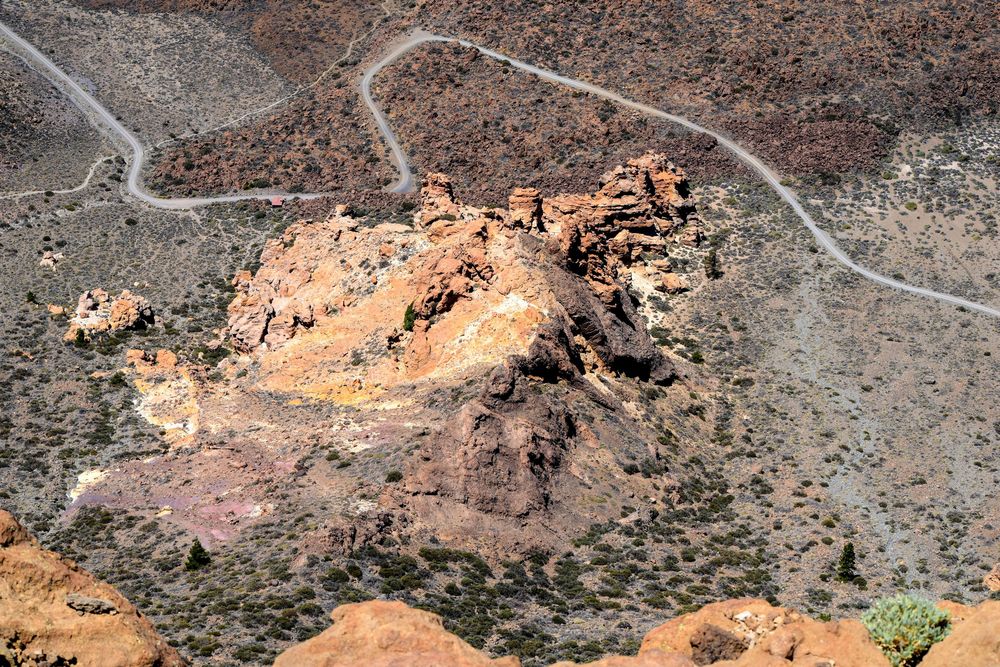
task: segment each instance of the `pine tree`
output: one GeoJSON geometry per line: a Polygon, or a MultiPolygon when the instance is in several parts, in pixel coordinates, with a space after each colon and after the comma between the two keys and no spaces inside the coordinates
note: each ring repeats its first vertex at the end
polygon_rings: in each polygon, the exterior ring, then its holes
{"type": "Polygon", "coordinates": [[[720,278],[723,274],[718,256],[717,248],[712,247],[703,260],[703,266],[707,277],[712,280],[720,278]]]}
{"type": "Polygon", "coordinates": [[[858,577],[856,569],[856,557],[853,543],[849,542],[844,545],[836,570],[836,577],[838,581],[845,582],[854,582],[858,577]]]}
{"type": "Polygon", "coordinates": [[[190,549],[187,559],[185,563],[185,568],[190,571],[198,570],[210,563],[211,559],[211,555],[203,546],[196,537],[190,549]]]}

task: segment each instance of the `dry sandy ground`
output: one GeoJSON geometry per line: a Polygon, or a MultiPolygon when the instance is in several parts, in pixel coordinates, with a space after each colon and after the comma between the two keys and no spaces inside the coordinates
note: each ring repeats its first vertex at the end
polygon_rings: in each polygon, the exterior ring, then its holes
{"type": "MultiPolygon", "coordinates": [[[[755,474],[775,488],[772,494],[741,496],[742,511],[772,521],[770,540],[781,563],[782,601],[819,609],[830,595],[834,605],[848,604],[899,588],[926,588],[929,594],[974,599],[984,594],[979,580],[996,559],[1000,506],[993,492],[1000,478],[997,352],[1000,348],[1000,322],[880,287],[849,274],[822,253],[808,252],[813,239],[751,186],[704,190],[701,211],[715,227],[733,230],[720,249],[725,277],[707,282],[696,266],[688,278],[695,287],[690,297],[675,299],[673,338],[689,336],[699,341],[709,367],[723,380],[753,379],[752,387],[734,390],[734,409],[741,417],[746,452],[729,463],[728,477],[748,489],[755,474]],[[859,569],[869,581],[869,591],[824,579],[848,539],[864,554],[859,569]]],[[[840,236],[880,230],[880,252],[868,254],[861,245],[850,250],[861,263],[928,285],[938,275],[944,288],[996,304],[996,292],[985,275],[997,270],[997,242],[983,231],[996,204],[979,185],[962,191],[956,199],[965,205],[949,219],[938,213],[941,228],[909,234],[892,202],[908,201],[906,185],[875,180],[854,191],[840,190],[838,211],[845,213],[877,200],[887,213],[879,226],[854,224],[840,236]]],[[[954,174],[961,182],[990,184],[984,175],[954,174]]],[[[982,139],[972,133],[951,139],[955,145],[970,145],[982,139]]],[[[948,192],[924,187],[929,201],[948,192]]]]}
{"type": "Polygon", "coordinates": [[[275,73],[244,39],[208,20],[190,15],[160,14],[131,15],[123,12],[85,11],[60,0],[5,0],[0,16],[24,37],[51,55],[65,70],[78,76],[107,107],[121,116],[145,141],[156,142],[175,134],[212,127],[246,111],[264,105],[290,91],[294,87],[275,73]]]}
{"type": "Polygon", "coordinates": [[[1000,244],[997,227],[1000,210],[1000,130],[983,123],[960,132],[931,136],[906,135],[881,176],[859,180],[838,192],[835,198],[818,197],[836,225],[836,234],[868,265],[889,275],[900,274],[909,282],[965,296],[979,302],[996,305],[1000,300],[1000,244]]]}

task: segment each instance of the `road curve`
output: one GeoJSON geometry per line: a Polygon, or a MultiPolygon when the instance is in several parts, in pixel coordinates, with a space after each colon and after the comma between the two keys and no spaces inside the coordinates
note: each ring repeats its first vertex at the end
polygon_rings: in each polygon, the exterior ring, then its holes
{"type": "Polygon", "coordinates": [[[50,192],[53,194],[71,194],[82,190],[86,188],[99,166],[105,162],[110,160],[115,156],[105,156],[99,158],[90,168],[84,180],[79,184],[71,188],[65,189],[39,190],[32,190],[13,193],[7,193],[0,195],[0,200],[17,199],[29,196],[41,195],[50,192]]]}
{"type": "MultiPolygon", "coordinates": [[[[413,177],[404,152],[393,132],[384,113],[371,96],[371,84],[374,76],[384,67],[416,47],[429,42],[455,42],[546,80],[607,99],[652,116],[664,119],[712,137],[762,177],[782,199],[788,203],[825,250],[846,267],[871,281],[885,286],[1000,318],[1000,310],[958,297],[911,285],[879,274],[859,265],[849,258],[817,224],[789,189],[782,185],[779,176],[756,157],[728,138],[687,119],[630,99],[598,86],[560,75],[462,39],[456,39],[417,30],[364,72],[361,84],[362,96],[387,144],[400,175],[391,192],[408,192],[414,189],[413,177]]],[[[15,53],[29,63],[33,63],[46,78],[62,91],[86,114],[130,147],[132,157],[126,185],[129,193],[141,201],[160,209],[183,210],[211,204],[266,199],[278,194],[289,199],[313,199],[328,196],[328,193],[262,193],[205,197],[163,198],[154,196],[145,191],[140,182],[141,171],[145,158],[145,149],[137,137],[125,127],[99,102],[41,52],[0,21],[0,35],[13,45],[15,53]]]]}
{"type": "Polygon", "coordinates": [[[382,111],[374,101],[370,91],[371,79],[383,67],[419,45],[429,42],[451,42],[477,49],[480,53],[543,79],[600,97],[634,109],[642,113],[678,124],[696,132],[710,136],[763,178],[780,197],[787,202],[817,240],[818,244],[844,266],[874,283],[1000,318],[1000,310],[951,295],[915,286],[881,275],[854,262],[814,220],[790,190],[782,184],[779,176],[758,158],[727,137],[684,118],[627,98],[606,89],[541,68],[462,39],[450,38],[418,30],[405,40],[399,43],[382,59],[366,71],[362,84],[362,94],[387,142],[401,174],[392,192],[407,192],[413,189],[412,176],[404,154],[382,111]]]}
{"type": "Polygon", "coordinates": [[[278,195],[288,199],[313,199],[326,196],[326,193],[293,194],[277,193],[261,193],[205,197],[163,198],[152,195],[145,191],[140,182],[141,172],[145,157],[145,149],[137,137],[120,122],[105,107],[46,56],[0,21],[0,35],[13,46],[13,52],[35,68],[53,84],[70,98],[77,107],[115,138],[123,141],[131,148],[132,156],[126,184],[129,194],[156,208],[172,210],[183,210],[211,204],[266,199],[278,195]]]}
{"type": "Polygon", "coordinates": [[[390,188],[390,192],[411,192],[414,188],[413,177],[404,152],[389,123],[387,118],[381,108],[374,100],[371,93],[371,84],[373,79],[383,68],[414,48],[427,42],[451,42],[453,39],[417,30],[406,39],[395,44],[387,54],[365,71],[361,83],[361,94],[373,117],[391,153],[392,159],[399,172],[399,176],[395,184],[390,188]]]}

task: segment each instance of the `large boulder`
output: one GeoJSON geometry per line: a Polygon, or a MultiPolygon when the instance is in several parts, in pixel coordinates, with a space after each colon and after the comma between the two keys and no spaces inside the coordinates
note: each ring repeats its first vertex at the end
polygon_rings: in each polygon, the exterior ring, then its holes
{"type": "Polygon", "coordinates": [[[334,625],[317,636],[282,653],[275,662],[275,667],[410,667],[519,667],[520,661],[513,657],[492,659],[444,629],[440,617],[428,612],[409,608],[402,602],[377,600],[358,604],[346,604],[335,609],[332,614],[334,625]]]}
{"type": "Polygon", "coordinates": [[[117,297],[113,297],[101,288],[84,292],[78,299],[78,304],[64,338],[67,341],[74,341],[82,330],[85,338],[90,339],[94,333],[113,333],[119,331],[145,328],[154,322],[154,312],[148,301],[143,297],[128,290],[123,290],[117,297]]]}
{"type": "Polygon", "coordinates": [[[0,510],[0,665],[24,665],[30,667],[49,665],[69,665],[109,667],[173,667],[185,664],[177,652],[158,636],[150,623],[123,597],[112,587],[99,581],[73,562],[43,549],[8,512],[0,510]]]}
{"type": "Polygon", "coordinates": [[[860,622],[851,620],[824,623],[810,619],[796,612],[774,606],[762,599],[735,599],[708,605],[696,612],[675,618],[647,634],[640,650],[640,656],[652,651],[677,652],[691,657],[695,664],[734,667],[777,667],[783,665],[803,665],[834,664],[838,667],[888,667],[888,661],[869,637],[868,632],[860,622]]]}
{"type": "Polygon", "coordinates": [[[966,619],[956,621],[953,614],[953,629],[947,637],[933,646],[920,663],[921,667],[994,667],[1000,664],[1000,601],[992,600],[982,603],[973,609],[966,619]]]}

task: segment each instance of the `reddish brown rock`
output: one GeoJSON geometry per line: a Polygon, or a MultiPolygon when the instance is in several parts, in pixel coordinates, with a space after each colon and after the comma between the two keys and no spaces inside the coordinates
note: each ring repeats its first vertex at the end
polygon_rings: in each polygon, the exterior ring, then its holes
{"type": "Polygon", "coordinates": [[[684,291],[688,289],[686,281],[675,273],[672,272],[662,273],[660,289],[669,294],[676,294],[684,291]]]}
{"type": "Polygon", "coordinates": [[[644,639],[639,655],[655,650],[680,652],[691,657],[696,664],[732,667],[777,667],[781,665],[809,665],[831,663],[841,667],[869,667],[888,666],[888,661],[872,641],[863,625],[855,620],[822,623],[758,599],[738,599],[707,605],[697,612],[676,618],[651,631],[644,639]]]}
{"type": "Polygon", "coordinates": [[[606,303],[613,306],[623,298],[615,283],[623,282],[620,267],[633,265],[645,254],[663,256],[668,240],[683,231],[685,238],[699,238],[698,221],[694,213],[694,198],[689,194],[684,173],[675,167],[661,154],[650,153],[616,168],[602,176],[599,192],[591,195],[562,195],[542,201],[542,224],[548,233],[556,237],[556,244],[571,270],[587,277],[606,303]]]}
{"type": "Polygon", "coordinates": [[[393,667],[518,667],[521,663],[514,657],[492,659],[443,629],[441,618],[428,612],[412,609],[397,601],[372,601],[367,603],[342,605],[332,612],[333,626],[317,636],[282,653],[275,662],[275,667],[393,667]]]}
{"type": "Polygon", "coordinates": [[[421,205],[416,215],[416,221],[419,226],[425,226],[437,220],[449,217],[457,217],[460,212],[460,203],[455,196],[452,184],[449,178],[443,174],[431,172],[424,176],[421,191],[421,205]]]}
{"type": "Polygon", "coordinates": [[[149,622],[111,586],[100,582],[73,562],[41,548],[8,512],[0,510],[0,664],[40,667],[44,665],[92,665],[104,667],[176,667],[184,664],[179,655],[158,636],[149,622]]]}
{"type": "Polygon", "coordinates": [[[973,609],[967,618],[953,625],[951,633],[940,642],[934,645],[920,663],[920,667],[994,667],[1000,663],[1000,601],[993,600],[982,603],[973,609]]]}
{"type": "Polygon", "coordinates": [[[983,577],[983,585],[992,592],[1000,592],[1000,564],[997,564],[983,577]]]}
{"type": "Polygon", "coordinates": [[[509,198],[508,208],[511,227],[518,229],[533,230],[540,228],[542,218],[542,199],[540,191],[535,188],[515,188],[509,198]]]}

